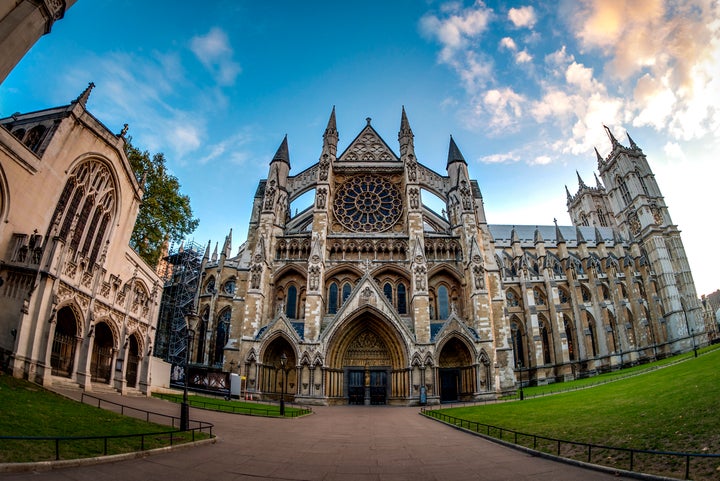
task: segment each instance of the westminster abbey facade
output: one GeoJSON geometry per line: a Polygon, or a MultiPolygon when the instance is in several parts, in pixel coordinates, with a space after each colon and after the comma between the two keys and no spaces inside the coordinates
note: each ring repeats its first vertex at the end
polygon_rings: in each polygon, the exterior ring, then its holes
{"type": "Polygon", "coordinates": [[[434,172],[416,159],[413,133],[403,108],[399,133],[399,155],[369,122],[341,153],[334,109],[326,127],[318,163],[292,176],[287,138],[283,140],[255,194],[247,240],[233,256],[230,235],[219,253],[205,253],[195,315],[189,324],[194,333],[190,362],[217,366],[243,377],[243,392],[257,399],[277,399],[283,390],[293,401],[312,404],[412,404],[493,398],[516,389],[518,382],[541,384],[577,378],[659,358],[708,342],[706,330],[682,242],[643,152],[628,136],[629,147],[618,142],[608,128],[612,149],[607,157],[597,156],[600,179],[590,188],[579,178],[579,191],[566,199],[573,226],[509,226],[488,224],[479,183],[470,177],[466,161],[451,136],[445,173],[434,172]],[[290,202],[309,192],[315,193],[311,207],[291,214],[290,202]],[[440,214],[422,202],[432,195],[444,201],[440,214]]]}

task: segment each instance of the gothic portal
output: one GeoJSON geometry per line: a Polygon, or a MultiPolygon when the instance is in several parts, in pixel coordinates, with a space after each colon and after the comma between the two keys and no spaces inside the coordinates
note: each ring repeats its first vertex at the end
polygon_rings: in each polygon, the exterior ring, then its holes
{"type": "Polygon", "coordinates": [[[434,172],[416,159],[413,134],[403,108],[399,134],[399,156],[369,122],[340,154],[334,109],[329,119],[318,162],[291,177],[287,137],[283,140],[255,194],[247,240],[233,257],[230,233],[221,251],[211,254],[209,244],[203,260],[197,316],[190,325],[196,333],[191,359],[245,376],[247,392],[257,398],[275,399],[285,391],[294,401],[318,404],[410,404],[494,398],[515,389],[521,373],[524,383],[548,383],[596,373],[685,350],[707,339],[682,244],[642,150],[630,138],[630,147],[622,146],[608,130],[614,148],[607,158],[598,157],[598,168],[604,183],[590,188],[581,181],[578,193],[567,200],[574,226],[488,226],[479,184],[469,176],[467,163],[451,136],[445,174],[434,172]],[[290,203],[310,192],[313,205],[299,212],[290,212],[290,203]],[[438,213],[422,201],[435,196],[446,206],[438,213]]]}

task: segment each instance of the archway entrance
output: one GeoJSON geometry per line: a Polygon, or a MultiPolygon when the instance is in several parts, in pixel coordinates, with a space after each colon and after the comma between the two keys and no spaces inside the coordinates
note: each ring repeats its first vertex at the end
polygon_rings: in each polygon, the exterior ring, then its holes
{"type": "Polygon", "coordinates": [[[57,376],[70,377],[73,371],[73,365],[75,356],[77,332],[77,321],[73,310],[69,307],[63,307],[57,313],[57,323],[53,340],[51,355],[51,362],[52,374],[57,376]]]}
{"type": "Polygon", "coordinates": [[[409,394],[409,371],[406,360],[406,352],[399,334],[391,324],[372,313],[367,312],[348,322],[341,330],[334,334],[328,348],[328,367],[325,371],[326,393],[331,403],[361,405],[379,405],[390,404],[393,400],[406,399],[409,394]]]}
{"type": "Polygon", "coordinates": [[[137,383],[137,377],[139,362],[139,347],[137,339],[135,335],[131,335],[129,339],[128,353],[126,373],[126,381],[128,387],[135,388],[137,383]]]}
{"type": "Polygon", "coordinates": [[[441,402],[449,402],[458,401],[467,398],[471,398],[476,388],[476,369],[472,362],[472,357],[468,348],[463,342],[456,338],[451,338],[443,347],[440,353],[439,360],[438,371],[440,383],[440,398],[441,402]]]}
{"type": "Polygon", "coordinates": [[[91,381],[96,382],[109,383],[112,370],[113,349],[114,345],[112,331],[106,323],[100,322],[95,325],[95,335],[92,352],[91,365],[91,381]]]}
{"type": "Polygon", "coordinates": [[[285,400],[293,401],[297,388],[297,359],[295,351],[289,341],[283,337],[278,337],[271,342],[265,350],[262,360],[262,364],[259,375],[260,380],[259,385],[259,389],[264,395],[264,397],[271,399],[280,399],[284,387],[285,400]],[[287,357],[284,372],[281,366],[281,357],[283,354],[287,357]]]}

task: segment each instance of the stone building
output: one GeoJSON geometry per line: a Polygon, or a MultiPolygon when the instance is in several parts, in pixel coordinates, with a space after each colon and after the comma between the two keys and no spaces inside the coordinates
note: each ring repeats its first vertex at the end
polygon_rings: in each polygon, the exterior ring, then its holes
{"type": "Polygon", "coordinates": [[[605,159],[598,155],[598,187],[587,187],[581,180],[578,192],[567,199],[573,226],[516,226],[488,225],[479,183],[470,177],[467,163],[451,136],[446,170],[442,175],[421,164],[415,154],[413,133],[403,108],[399,134],[399,155],[381,137],[369,122],[340,154],[334,109],[325,130],[319,162],[292,176],[287,138],[283,140],[255,194],[247,240],[233,256],[230,235],[219,253],[206,251],[196,316],[189,320],[194,333],[191,361],[244,375],[247,392],[256,397],[277,399],[284,389],[297,402],[321,404],[410,404],[493,398],[515,389],[518,383],[548,383],[601,372],[666,356],[707,341],[697,296],[680,237],[642,150],[629,138],[630,147],[622,146],[608,130],[613,149],[605,159]],[[289,203],[310,192],[314,200],[309,208],[292,214],[289,203]],[[435,196],[446,206],[437,213],[423,202],[435,196]]]}
{"type": "Polygon", "coordinates": [[[63,376],[89,390],[97,383],[109,385],[121,391],[132,388],[148,391],[148,366],[161,291],[158,276],[128,245],[143,194],[124,152],[124,133],[114,134],[85,109],[92,83],[76,100],[65,106],[0,119],[0,347],[4,366],[16,376],[47,384],[63,376]]]}

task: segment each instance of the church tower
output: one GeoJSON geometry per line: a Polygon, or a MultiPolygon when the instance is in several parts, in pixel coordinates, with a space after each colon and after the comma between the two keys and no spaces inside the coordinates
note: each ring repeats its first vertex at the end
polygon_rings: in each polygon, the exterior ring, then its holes
{"type": "Polygon", "coordinates": [[[607,197],[614,216],[614,221],[622,236],[639,241],[642,255],[649,264],[655,276],[656,295],[660,298],[664,320],[667,324],[667,330],[675,351],[686,350],[694,343],[694,335],[704,331],[700,306],[689,264],[677,226],[673,223],[661,192],[645,155],[642,150],[628,134],[629,147],[620,144],[609,128],[604,126],[613,148],[606,158],[598,157],[598,169],[607,190],[607,197]]]}

